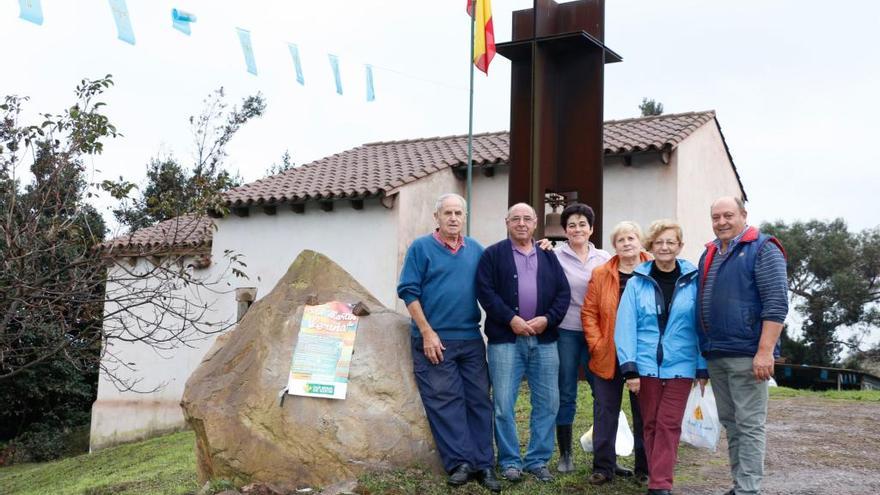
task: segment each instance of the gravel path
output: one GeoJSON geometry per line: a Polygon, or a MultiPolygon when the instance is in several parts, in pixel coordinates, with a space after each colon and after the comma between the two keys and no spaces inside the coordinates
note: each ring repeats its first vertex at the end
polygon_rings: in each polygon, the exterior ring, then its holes
{"type": "MultiPolygon", "coordinates": [[[[764,495],[857,495],[880,494],[880,403],[798,397],[794,398],[776,398],[771,401],[767,426],[768,442],[763,489],[764,495]]],[[[675,493],[683,495],[721,495],[731,487],[727,457],[727,444],[723,434],[717,453],[687,447],[681,456],[679,469],[681,482],[676,485],[675,493]]]]}

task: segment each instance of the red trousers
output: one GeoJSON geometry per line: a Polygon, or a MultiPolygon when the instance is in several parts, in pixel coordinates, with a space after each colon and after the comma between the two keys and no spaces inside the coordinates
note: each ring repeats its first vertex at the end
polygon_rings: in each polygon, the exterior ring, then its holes
{"type": "Polygon", "coordinates": [[[640,377],[640,390],[638,396],[642,416],[645,448],[649,470],[648,489],[672,489],[674,468],[677,460],[677,450],[680,438],[683,417],[693,380],[688,378],[661,379],[649,377],[640,377]]]}

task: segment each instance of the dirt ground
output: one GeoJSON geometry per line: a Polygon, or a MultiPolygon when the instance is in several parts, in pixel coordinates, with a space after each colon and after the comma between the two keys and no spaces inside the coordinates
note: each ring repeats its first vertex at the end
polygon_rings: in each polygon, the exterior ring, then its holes
{"type": "MultiPolygon", "coordinates": [[[[764,495],[829,495],[880,494],[880,403],[800,397],[787,398],[775,398],[771,401],[767,426],[768,440],[763,491],[764,495]]],[[[732,487],[727,460],[727,444],[723,434],[717,453],[687,447],[680,458],[675,493],[682,495],[721,495],[732,487]]]]}

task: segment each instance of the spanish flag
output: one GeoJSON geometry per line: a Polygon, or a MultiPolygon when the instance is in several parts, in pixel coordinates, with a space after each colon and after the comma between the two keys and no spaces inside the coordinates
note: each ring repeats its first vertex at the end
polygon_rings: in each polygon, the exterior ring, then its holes
{"type": "Polygon", "coordinates": [[[490,0],[468,0],[467,5],[467,11],[470,16],[475,17],[475,25],[473,55],[473,62],[477,68],[487,74],[489,65],[496,52],[490,0]],[[474,4],[476,4],[476,12],[474,15],[474,4]]]}

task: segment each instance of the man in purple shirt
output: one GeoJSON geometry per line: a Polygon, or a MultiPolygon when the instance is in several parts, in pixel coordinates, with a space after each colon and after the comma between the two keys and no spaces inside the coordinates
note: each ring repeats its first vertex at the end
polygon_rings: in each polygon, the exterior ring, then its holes
{"type": "Polygon", "coordinates": [[[553,252],[537,249],[532,237],[537,225],[537,217],[533,207],[520,203],[511,207],[506,218],[509,238],[487,248],[481,257],[477,273],[477,297],[486,313],[485,331],[488,341],[489,372],[493,389],[493,401],[495,420],[495,437],[502,476],[511,481],[520,481],[524,470],[544,482],[553,480],[547,465],[554,449],[554,427],[559,404],[558,374],[559,360],[557,349],[558,327],[568,309],[570,290],[564,271],[553,252]],[[531,401],[530,438],[525,458],[521,457],[514,410],[522,378],[528,379],[531,401]]]}

